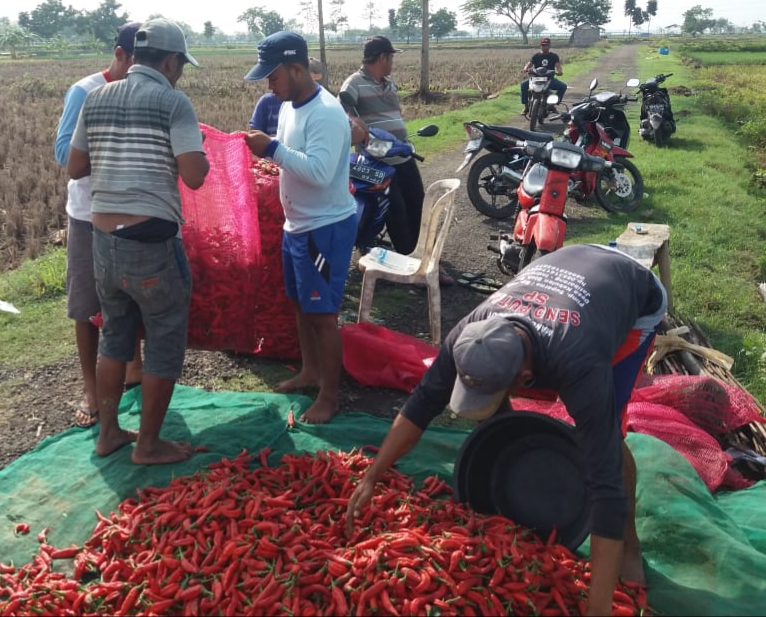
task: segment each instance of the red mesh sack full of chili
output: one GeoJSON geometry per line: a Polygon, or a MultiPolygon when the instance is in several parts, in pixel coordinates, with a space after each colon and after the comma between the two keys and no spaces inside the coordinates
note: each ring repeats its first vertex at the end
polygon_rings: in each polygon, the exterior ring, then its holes
{"type": "Polygon", "coordinates": [[[210,164],[210,170],[203,186],[194,192],[179,181],[185,223],[182,230],[183,240],[189,259],[193,282],[187,343],[189,348],[255,354],[265,357],[292,360],[300,358],[294,310],[284,291],[281,256],[281,244],[284,216],[279,197],[278,170],[273,163],[253,157],[244,140],[244,132],[226,133],[201,123],[205,151],[210,164]]]}

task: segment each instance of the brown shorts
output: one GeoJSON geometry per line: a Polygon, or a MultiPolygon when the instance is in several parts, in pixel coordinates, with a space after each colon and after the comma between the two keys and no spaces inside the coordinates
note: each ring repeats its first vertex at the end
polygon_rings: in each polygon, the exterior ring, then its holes
{"type": "Polygon", "coordinates": [[[87,322],[100,311],[100,304],[96,289],[93,265],[92,240],[92,226],[90,222],[75,219],[70,216],[68,220],[67,253],[67,317],[79,322],[87,322]]]}

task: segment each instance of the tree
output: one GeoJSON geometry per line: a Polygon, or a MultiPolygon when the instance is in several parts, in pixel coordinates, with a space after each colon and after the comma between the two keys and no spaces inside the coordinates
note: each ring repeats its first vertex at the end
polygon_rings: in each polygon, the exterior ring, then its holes
{"type": "Polygon", "coordinates": [[[687,33],[693,34],[698,33],[702,33],[711,28],[716,23],[712,16],[714,11],[710,8],[704,8],[700,5],[696,5],[691,8],[682,14],[684,18],[682,26],[682,30],[687,33]]]}
{"type": "Polygon", "coordinates": [[[550,5],[552,0],[466,0],[460,7],[470,21],[481,16],[486,17],[492,14],[509,18],[511,22],[515,24],[522,36],[524,44],[528,44],[528,36],[529,28],[538,16],[550,5]]]}
{"type": "Polygon", "coordinates": [[[303,15],[304,28],[304,32],[313,32],[317,20],[316,5],[314,0],[303,0],[299,3],[300,11],[303,15]]]}
{"type": "Polygon", "coordinates": [[[369,31],[372,32],[373,26],[372,24],[373,20],[379,16],[377,3],[375,0],[371,0],[365,3],[363,11],[363,16],[368,19],[369,27],[369,31]]]}
{"type": "Polygon", "coordinates": [[[429,0],[421,0],[420,10],[422,25],[422,29],[421,34],[422,38],[421,47],[421,75],[419,95],[422,100],[427,102],[431,100],[430,87],[430,59],[429,36],[429,0]]]}
{"type": "MultiPolygon", "coordinates": [[[[326,54],[324,32],[323,9],[322,0],[317,0],[317,8],[318,30],[320,53],[320,60],[325,68],[326,66],[326,54]]],[[[323,71],[321,82],[323,86],[328,82],[326,76],[323,71]]]]}
{"type": "Polygon", "coordinates": [[[645,10],[636,4],[635,0],[625,0],[624,9],[624,13],[629,19],[629,36],[631,25],[638,27],[645,23],[649,24],[651,16],[656,16],[657,10],[657,0],[648,0],[645,10]]]}
{"type": "Polygon", "coordinates": [[[211,40],[215,33],[215,29],[211,21],[206,21],[204,24],[204,29],[203,33],[206,39],[211,40]]]}
{"type": "Polygon", "coordinates": [[[18,25],[29,33],[44,39],[52,38],[63,30],[72,29],[76,26],[78,12],[70,6],[65,8],[61,0],[46,0],[30,12],[19,13],[18,20],[18,25]]]}
{"type": "Polygon", "coordinates": [[[122,5],[116,0],[103,0],[95,10],[91,11],[86,11],[85,16],[88,31],[94,39],[100,41],[108,47],[112,46],[119,27],[129,20],[129,16],[127,12],[117,13],[122,5]]]}
{"type": "Polygon", "coordinates": [[[402,0],[396,15],[397,34],[402,37],[406,38],[407,43],[410,43],[410,38],[423,23],[424,15],[422,8],[422,0],[402,0]]]}
{"type": "Polygon", "coordinates": [[[457,24],[457,15],[454,13],[443,8],[430,15],[429,20],[430,33],[437,41],[441,38],[456,30],[457,24]]]}
{"type": "Polygon", "coordinates": [[[335,25],[338,32],[342,35],[344,30],[346,30],[348,26],[348,18],[344,12],[344,8],[345,0],[330,0],[331,9],[330,14],[332,20],[335,25]]]}
{"type": "Polygon", "coordinates": [[[11,25],[3,28],[0,32],[0,49],[9,51],[12,59],[18,58],[19,51],[23,50],[29,46],[34,36],[23,28],[19,26],[11,25]]]}
{"type": "Polygon", "coordinates": [[[569,27],[572,31],[570,38],[570,44],[574,35],[574,30],[581,25],[588,24],[595,26],[600,26],[609,22],[609,15],[611,8],[611,0],[554,0],[551,7],[554,9],[555,21],[559,24],[569,27]]]}
{"type": "Polygon", "coordinates": [[[252,7],[248,9],[237,18],[237,22],[246,24],[249,33],[256,37],[265,37],[285,29],[285,24],[282,17],[277,13],[273,11],[266,11],[261,7],[252,7]]]}

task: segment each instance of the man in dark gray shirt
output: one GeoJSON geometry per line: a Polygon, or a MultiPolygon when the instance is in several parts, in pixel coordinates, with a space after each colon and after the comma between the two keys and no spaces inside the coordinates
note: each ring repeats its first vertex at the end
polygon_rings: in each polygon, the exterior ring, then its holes
{"type": "Polygon", "coordinates": [[[586,463],[586,479],[592,499],[591,553],[592,573],[587,615],[611,614],[611,599],[619,576],[632,582],[645,583],[640,547],[635,526],[635,462],[624,441],[626,407],[636,380],[653,345],[656,332],[667,308],[667,295],[659,279],[641,264],[615,249],[594,245],[571,245],[536,260],[464,318],[451,330],[434,362],[397,416],[376,458],[350,498],[347,513],[347,525],[351,530],[354,518],[373,496],[375,484],[389,467],[415,445],[431,420],[448,407],[461,416],[483,421],[505,406],[511,394],[557,393],[576,425],[576,437],[586,463]]]}

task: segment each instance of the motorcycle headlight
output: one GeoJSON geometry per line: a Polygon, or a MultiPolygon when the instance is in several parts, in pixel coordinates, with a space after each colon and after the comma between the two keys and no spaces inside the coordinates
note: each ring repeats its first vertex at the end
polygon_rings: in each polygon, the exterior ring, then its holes
{"type": "Polygon", "coordinates": [[[578,169],[583,157],[581,152],[573,151],[568,149],[552,148],[550,154],[550,160],[552,164],[569,169],[578,169]]]}
{"type": "Polygon", "coordinates": [[[383,140],[370,135],[368,144],[365,148],[365,151],[374,158],[381,158],[385,157],[394,144],[391,140],[383,140]]]}

